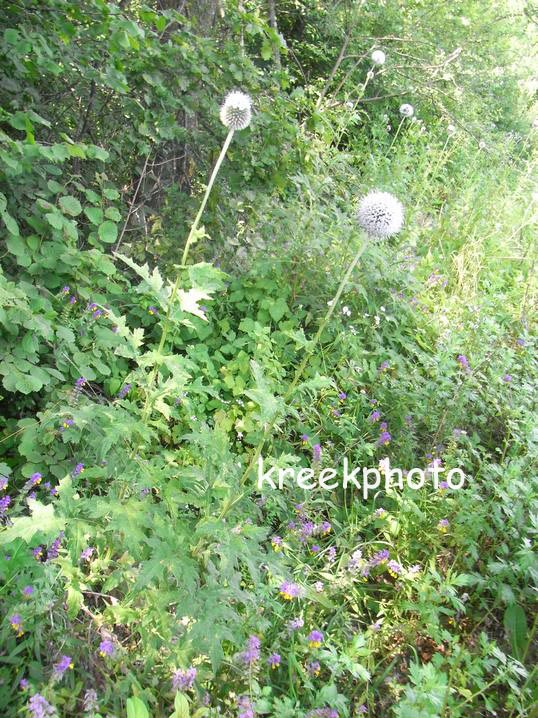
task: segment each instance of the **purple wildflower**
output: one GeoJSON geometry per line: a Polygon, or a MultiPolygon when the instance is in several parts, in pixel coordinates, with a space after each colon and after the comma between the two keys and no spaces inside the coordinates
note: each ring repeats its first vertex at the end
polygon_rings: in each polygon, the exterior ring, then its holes
{"type": "Polygon", "coordinates": [[[158,311],[156,307],[154,306],[149,306],[147,312],[152,316],[158,316],[158,311]]]}
{"type": "Polygon", "coordinates": [[[464,370],[469,371],[470,367],[469,362],[466,356],[462,354],[461,354],[457,356],[457,361],[464,370]]]}
{"type": "Polygon", "coordinates": [[[17,637],[21,637],[24,633],[22,617],[18,614],[13,614],[9,620],[10,625],[17,635],[17,637]]]}
{"type": "Polygon", "coordinates": [[[61,679],[64,674],[67,670],[73,669],[74,665],[71,657],[67,655],[62,655],[57,663],[54,664],[53,669],[54,669],[53,674],[56,679],[61,679]]]}
{"type": "Polygon", "coordinates": [[[308,672],[311,676],[318,676],[321,670],[321,667],[319,661],[313,661],[308,664],[307,668],[308,672]]]}
{"type": "Polygon", "coordinates": [[[318,529],[322,536],[328,535],[331,531],[332,530],[332,526],[330,522],[325,520],[321,524],[318,529]]]}
{"type": "Polygon", "coordinates": [[[277,653],[272,653],[269,657],[267,662],[272,669],[275,669],[280,665],[281,661],[281,656],[277,653]]]}
{"type": "Polygon", "coordinates": [[[33,595],[34,591],[34,587],[30,585],[26,585],[22,590],[22,592],[23,596],[27,598],[33,595]]]}
{"type": "Polygon", "coordinates": [[[29,699],[28,708],[31,718],[47,718],[50,716],[55,716],[56,712],[53,706],[40,694],[36,693],[29,699]]]}
{"type": "Polygon", "coordinates": [[[80,555],[80,560],[82,561],[86,561],[90,560],[95,550],[94,547],[89,546],[83,550],[80,555]]]}
{"type": "Polygon", "coordinates": [[[6,513],[11,502],[11,497],[8,495],[6,495],[1,498],[0,499],[0,516],[2,516],[6,513]]]}
{"type": "Polygon", "coordinates": [[[307,444],[309,440],[309,436],[306,434],[302,434],[301,437],[300,437],[303,444],[307,444]]]}
{"type": "Polygon", "coordinates": [[[241,660],[246,664],[251,666],[259,660],[260,656],[260,640],[256,635],[251,635],[247,642],[247,646],[246,650],[242,653],[240,655],[241,660]]]}
{"type": "Polygon", "coordinates": [[[118,393],[117,397],[120,399],[124,399],[130,391],[132,386],[132,384],[128,383],[123,386],[118,393]]]}
{"type": "Polygon", "coordinates": [[[379,428],[381,432],[386,431],[388,428],[388,423],[385,421],[384,421],[380,423],[379,428]]]}
{"type": "Polygon", "coordinates": [[[357,712],[359,714],[364,714],[368,712],[367,706],[364,704],[362,704],[362,705],[358,707],[357,712]]]}
{"type": "Polygon", "coordinates": [[[327,561],[330,563],[334,562],[334,561],[336,557],[337,550],[335,546],[331,546],[328,550],[326,556],[327,561]]]}
{"type": "Polygon", "coordinates": [[[277,535],[274,535],[271,540],[271,544],[273,548],[274,551],[277,552],[282,550],[283,541],[281,537],[277,535]]]}
{"type": "Polygon", "coordinates": [[[401,574],[402,570],[402,568],[399,563],[394,560],[390,560],[389,562],[388,560],[387,567],[388,571],[391,576],[396,577],[401,574]]]}
{"type": "Polygon", "coordinates": [[[19,687],[21,690],[25,690],[29,687],[29,683],[28,679],[24,678],[22,678],[19,682],[19,687]]]}
{"type": "Polygon", "coordinates": [[[311,546],[311,552],[314,553],[314,554],[319,552],[320,550],[320,546],[316,544],[315,544],[311,546]]]}
{"type": "Polygon", "coordinates": [[[70,290],[70,287],[67,285],[65,285],[61,290],[63,294],[69,294],[70,290]]]}
{"type": "Polygon", "coordinates": [[[237,698],[238,714],[238,718],[254,718],[255,715],[252,704],[248,696],[242,695],[237,698]]]}
{"type": "Polygon", "coordinates": [[[0,476],[0,491],[2,491],[6,489],[8,485],[8,478],[4,476],[0,476]]]}
{"type": "Polygon", "coordinates": [[[282,597],[286,600],[291,600],[300,596],[301,592],[300,588],[297,584],[288,581],[284,581],[279,588],[279,592],[282,597]]]}
{"type": "Polygon", "coordinates": [[[290,619],[287,623],[288,632],[291,634],[292,632],[301,628],[304,626],[304,620],[300,617],[296,617],[298,618],[290,619]]]}
{"type": "Polygon", "coordinates": [[[449,521],[445,518],[438,521],[437,527],[441,534],[442,533],[447,533],[447,532],[449,528],[449,521]]]}
{"type": "Polygon", "coordinates": [[[380,420],[381,416],[381,412],[377,410],[373,410],[375,411],[372,411],[368,418],[369,423],[374,423],[380,420]]]}
{"type": "Polygon", "coordinates": [[[59,553],[59,550],[61,546],[61,542],[64,536],[63,532],[62,531],[58,537],[55,540],[50,547],[47,552],[47,561],[58,557],[59,553]]]}
{"type": "Polygon", "coordinates": [[[505,374],[503,377],[503,381],[506,383],[508,383],[512,382],[512,376],[509,374],[505,374]]]}
{"type": "Polygon", "coordinates": [[[388,560],[390,555],[388,549],[383,549],[375,554],[369,561],[370,566],[374,567],[388,560]]]}
{"type": "Polygon", "coordinates": [[[387,431],[383,431],[380,435],[377,441],[377,446],[383,446],[388,445],[391,441],[392,437],[390,433],[387,431]]]}
{"type": "Polygon", "coordinates": [[[324,636],[322,632],[318,630],[312,630],[308,636],[307,639],[311,648],[319,648],[324,640],[324,636]]]}
{"type": "Polygon", "coordinates": [[[524,347],[526,344],[526,340],[520,337],[516,340],[516,344],[521,347],[524,347]]]}
{"type": "Polygon", "coordinates": [[[339,400],[342,401],[346,400],[347,396],[348,395],[344,392],[340,392],[338,395],[339,400]]]}
{"type": "Polygon", "coordinates": [[[43,547],[40,545],[33,549],[32,548],[32,553],[35,559],[38,560],[43,556],[43,547]]]}
{"type": "Polygon", "coordinates": [[[174,671],[172,678],[172,683],[174,690],[188,690],[192,688],[197,674],[197,669],[194,667],[190,667],[185,670],[181,669],[174,671]]]}
{"type": "Polygon", "coordinates": [[[388,360],[384,360],[380,365],[378,369],[379,372],[387,371],[390,365],[388,360]]]}
{"type": "Polygon", "coordinates": [[[313,447],[313,461],[316,463],[320,461],[321,459],[321,455],[322,451],[321,446],[320,444],[315,444],[313,447]]]}
{"type": "Polygon", "coordinates": [[[70,295],[69,302],[72,306],[73,305],[77,303],[77,301],[76,297],[72,295],[71,297],[70,295]]]}
{"type": "Polygon", "coordinates": [[[71,475],[74,478],[78,476],[84,472],[84,464],[82,463],[77,463],[73,470],[71,475]]]}
{"type": "Polygon", "coordinates": [[[99,649],[99,654],[103,657],[107,656],[112,657],[115,652],[115,647],[113,641],[108,639],[104,639],[104,640],[100,642],[99,649]]]}

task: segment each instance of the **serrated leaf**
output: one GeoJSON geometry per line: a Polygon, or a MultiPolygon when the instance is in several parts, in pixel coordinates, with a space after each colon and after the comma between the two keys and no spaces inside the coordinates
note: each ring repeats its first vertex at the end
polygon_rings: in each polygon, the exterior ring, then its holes
{"type": "Polygon", "coordinates": [[[82,207],[79,201],[76,197],[70,195],[66,195],[59,198],[59,204],[63,212],[71,216],[77,216],[82,212],[82,207]]]}
{"type": "Polygon", "coordinates": [[[32,516],[15,517],[11,526],[0,534],[0,545],[5,545],[16,539],[21,539],[29,544],[34,535],[38,532],[57,535],[65,526],[65,519],[55,516],[54,508],[52,504],[44,505],[37,501],[28,498],[27,502],[30,508],[32,516]]]}
{"type": "Polygon", "coordinates": [[[199,317],[205,321],[207,321],[204,311],[199,307],[198,302],[203,299],[209,299],[211,295],[203,290],[195,288],[192,288],[186,292],[180,289],[177,294],[181,310],[199,317]]]}

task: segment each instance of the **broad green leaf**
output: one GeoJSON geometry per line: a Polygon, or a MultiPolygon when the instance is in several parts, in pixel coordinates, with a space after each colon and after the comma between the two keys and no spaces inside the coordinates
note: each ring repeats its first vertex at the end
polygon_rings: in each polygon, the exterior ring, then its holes
{"type": "Polygon", "coordinates": [[[127,700],[126,704],[127,708],[127,718],[150,718],[148,710],[144,702],[140,698],[136,697],[132,697],[127,700]]]}
{"type": "Polygon", "coordinates": [[[524,655],[527,644],[528,629],[525,611],[517,604],[511,604],[506,607],[503,620],[505,629],[509,635],[514,657],[520,660],[524,655]]]}
{"type": "Polygon", "coordinates": [[[176,694],[174,701],[174,711],[170,718],[190,718],[190,712],[188,700],[186,696],[182,693],[178,691],[176,694]]]}
{"type": "Polygon", "coordinates": [[[5,545],[16,539],[21,539],[29,543],[37,532],[52,535],[57,535],[65,526],[65,519],[55,516],[54,508],[52,504],[44,505],[37,501],[30,499],[27,500],[32,516],[15,517],[11,526],[0,534],[0,545],[5,545]]]}
{"type": "Polygon", "coordinates": [[[84,209],[84,213],[88,218],[92,224],[97,225],[101,224],[103,220],[103,212],[101,208],[97,207],[87,207],[84,209]]]}
{"type": "Polygon", "coordinates": [[[117,226],[113,221],[106,220],[99,226],[98,230],[98,234],[101,240],[106,243],[114,243],[117,238],[117,232],[118,234],[117,226]]]}
{"type": "Polygon", "coordinates": [[[71,216],[78,216],[82,210],[81,205],[79,201],[75,196],[67,195],[63,196],[59,199],[60,208],[61,206],[62,211],[71,216]]]}

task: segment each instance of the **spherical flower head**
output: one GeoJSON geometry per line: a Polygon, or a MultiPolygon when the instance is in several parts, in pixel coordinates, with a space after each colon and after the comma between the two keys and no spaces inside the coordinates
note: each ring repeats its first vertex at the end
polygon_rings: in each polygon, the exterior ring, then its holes
{"type": "Polygon", "coordinates": [[[278,653],[274,653],[269,656],[268,661],[267,661],[269,665],[273,670],[275,669],[280,665],[281,661],[281,657],[278,653]]]}
{"type": "Polygon", "coordinates": [[[220,119],[224,126],[231,130],[235,131],[244,129],[250,125],[252,115],[251,108],[252,102],[250,97],[245,93],[236,90],[229,93],[226,97],[220,109],[220,119]]]}
{"type": "Polygon", "coordinates": [[[318,630],[313,630],[307,638],[310,648],[319,648],[324,640],[324,636],[322,632],[318,630]]]}
{"type": "Polygon", "coordinates": [[[447,533],[448,530],[450,525],[448,520],[446,519],[442,519],[438,522],[437,526],[437,530],[438,529],[440,533],[447,533]]]}
{"type": "Polygon", "coordinates": [[[402,116],[407,118],[411,118],[414,114],[414,110],[413,106],[407,103],[405,103],[400,106],[399,111],[402,116]]]}
{"type": "Polygon", "coordinates": [[[375,50],[371,55],[371,59],[374,64],[377,65],[381,66],[385,63],[386,59],[386,56],[384,52],[380,50],[375,50]]]}
{"type": "Polygon", "coordinates": [[[368,193],[360,202],[356,217],[359,226],[373,239],[386,239],[396,234],[402,229],[404,217],[404,211],[403,206],[399,200],[390,193],[376,190],[368,193]]]}

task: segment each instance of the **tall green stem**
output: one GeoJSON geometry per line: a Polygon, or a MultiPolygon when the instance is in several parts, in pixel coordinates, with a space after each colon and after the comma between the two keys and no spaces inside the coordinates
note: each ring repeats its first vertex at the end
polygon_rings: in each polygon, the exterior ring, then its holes
{"type": "MultiPolygon", "coordinates": [[[[284,396],[284,401],[289,400],[292,396],[311,356],[316,348],[323,333],[335,310],[352,273],[359,261],[368,244],[368,240],[364,239],[341,280],[336,293],[312,341],[306,350],[303,359],[295,371],[294,377],[284,396]]],[[[240,487],[245,484],[252,470],[256,465],[266,442],[269,437],[278,417],[277,415],[266,426],[262,437],[256,448],[252,457],[240,481],[240,487]]],[[[226,515],[233,506],[242,499],[245,494],[243,493],[233,499],[228,501],[221,511],[220,518],[226,515]]]]}
{"type": "MultiPolygon", "coordinates": [[[[167,308],[160,340],[157,350],[157,355],[156,360],[149,378],[143,415],[142,419],[144,423],[148,420],[151,409],[150,393],[161,365],[162,354],[169,331],[171,322],[170,321],[171,312],[178,292],[181,276],[178,272],[170,297],[167,308]]],[[[217,161],[214,167],[200,206],[197,214],[191,226],[185,245],[181,261],[181,267],[186,266],[190,247],[194,240],[203,212],[205,208],[217,175],[224,159],[234,134],[234,130],[232,128],[228,134],[224,143],[217,161]]]]}

